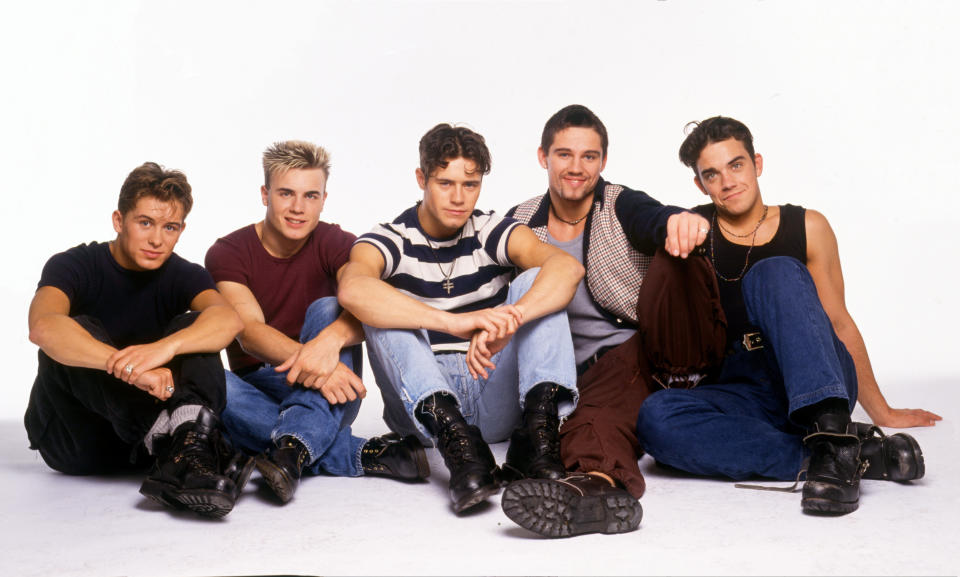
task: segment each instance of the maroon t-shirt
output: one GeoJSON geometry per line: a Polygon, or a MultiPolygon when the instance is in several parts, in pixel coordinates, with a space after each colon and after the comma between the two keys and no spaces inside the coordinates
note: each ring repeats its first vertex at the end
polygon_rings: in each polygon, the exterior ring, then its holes
{"type": "MultiPolygon", "coordinates": [[[[240,283],[248,287],[256,298],[263,312],[266,324],[282,332],[294,340],[298,340],[308,306],[318,298],[336,295],[336,273],[348,260],[351,247],[356,238],[353,234],[344,231],[337,225],[320,222],[302,249],[291,258],[277,258],[269,254],[263,246],[256,232],[255,225],[249,225],[217,240],[206,253],[205,265],[215,282],[228,281],[240,283]]],[[[246,354],[235,340],[226,349],[231,370],[240,371],[259,365],[261,361],[246,354]]]]}

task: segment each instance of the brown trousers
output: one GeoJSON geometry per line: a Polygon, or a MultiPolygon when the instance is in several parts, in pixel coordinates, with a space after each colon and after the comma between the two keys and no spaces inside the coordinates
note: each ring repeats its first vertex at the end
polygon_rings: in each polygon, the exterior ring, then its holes
{"type": "Polygon", "coordinates": [[[692,256],[687,259],[673,258],[660,249],[653,260],[639,292],[637,334],[605,354],[578,379],[580,398],[577,408],[561,428],[561,454],[567,471],[605,473],[621,483],[634,496],[639,498],[645,490],[645,482],[637,464],[642,452],[635,429],[640,406],[647,396],[661,388],[651,375],[681,375],[692,372],[705,372],[719,365],[725,348],[725,322],[713,268],[704,256],[692,256]]]}

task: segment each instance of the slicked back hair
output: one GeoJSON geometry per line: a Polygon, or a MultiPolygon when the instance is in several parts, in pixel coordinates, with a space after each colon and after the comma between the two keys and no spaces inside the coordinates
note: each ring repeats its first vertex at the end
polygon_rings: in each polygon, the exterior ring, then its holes
{"type": "Polygon", "coordinates": [[[691,126],[695,127],[688,133],[679,150],[679,157],[682,163],[692,169],[697,175],[697,161],[704,148],[710,144],[727,140],[732,138],[742,143],[752,162],[755,155],[752,134],[746,125],[739,121],[729,117],[715,116],[699,122],[691,122],[686,125],[686,130],[691,126]]]}
{"type": "Polygon", "coordinates": [[[427,180],[437,168],[446,168],[451,160],[462,158],[472,161],[481,175],[485,175],[490,172],[492,165],[491,157],[483,136],[465,127],[441,123],[430,129],[421,139],[419,144],[420,168],[427,180]]]}
{"type": "Polygon", "coordinates": [[[570,127],[590,128],[597,132],[601,139],[602,155],[605,160],[608,149],[608,135],[604,124],[592,111],[583,105],[574,104],[565,107],[549,118],[544,127],[541,139],[541,148],[544,154],[548,154],[558,132],[570,127]]]}
{"type": "Polygon", "coordinates": [[[130,172],[122,186],[118,200],[118,210],[123,216],[135,208],[140,199],[147,197],[155,198],[162,202],[176,201],[182,206],[184,220],[192,207],[192,189],[185,176],[182,172],[175,170],[167,170],[157,163],[151,162],[146,162],[130,172]]]}
{"type": "Polygon", "coordinates": [[[329,178],[330,156],[326,149],[322,147],[309,142],[296,140],[288,140],[274,143],[264,151],[263,157],[264,182],[266,187],[270,188],[270,179],[272,174],[281,174],[291,169],[322,169],[326,177],[329,178]]]}

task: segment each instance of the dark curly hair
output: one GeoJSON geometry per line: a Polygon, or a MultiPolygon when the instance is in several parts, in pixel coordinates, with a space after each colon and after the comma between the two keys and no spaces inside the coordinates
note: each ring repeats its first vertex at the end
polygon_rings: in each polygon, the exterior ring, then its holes
{"type": "Polygon", "coordinates": [[[742,143],[752,160],[755,155],[752,134],[745,124],[732,118],[716,116],[699,122],[694,121],[687,124],[685,129],[694,126],[681,145],[679,151],[679,158],[682,163],[697,172],[696,163],[702,151],[707,145],[717,142],[721,142],[732,138],[742,143]]]}
{"type": "Polygon", "coordinates": [[[451,160],[462,158],[472,161],[476,166],[476,170],[485,175],[489,173],[492,165],[490,153],[482,136],[465,127],[455,127],[449,124],[441,123],[430,129],[421,139],[419,144],[420,168],[427,179],[437,168],[446,168],[451,160]]]}
{"type": "Polygon", "coordinates": [[[182,172],[175,170],[167,170],[155,162],[146,162],[130,172],[122,186],[118,201],[118,209],[122,216],[134,209],[141,198],[151,197],[163,202],[178,201],[183,209],[183,218],[185,218],[192,208],[192,189],[185,176],[182,172]]]}

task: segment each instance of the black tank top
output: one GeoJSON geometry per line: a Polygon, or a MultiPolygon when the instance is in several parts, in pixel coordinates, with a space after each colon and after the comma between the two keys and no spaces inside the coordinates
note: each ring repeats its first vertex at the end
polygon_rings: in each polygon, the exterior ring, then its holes
{"type": "MultiPolygon", "coordinates": [[[[711,231],[706,242],[707,253],[718,272],[719,293],[728,324],[727,329],[728,340],[732,342],[740,340],[745,332],[752,330],[748,320],[742,293],[740,272],[744,267],[750,247],[733,243],[724,238],[720,231],[711,231]],[[726,282],[720,275],[729,278],[736,278],[740,275],[740,280],[726,282]],[[717,244],[711,247],[711,240],[717,244]]],[[[806,265],[805,208],[798,206],[788,204],[780,206],[780,218],[778,228],[772,239],[766,244],[755,246],[750,252],[747,272],[757,262],[765,258],[776,256],[784,256],[793,257],[806,265]]],[[[708,219],[713,226],[715,207],[712,203],[695,207],[694,211],[708,219]]]]}

